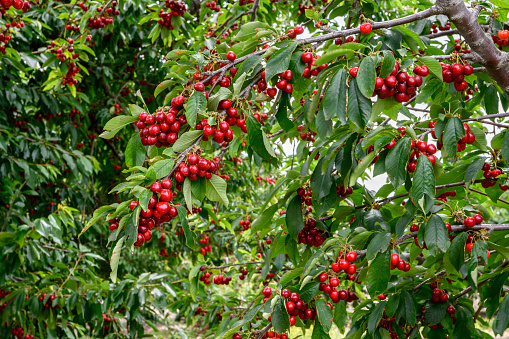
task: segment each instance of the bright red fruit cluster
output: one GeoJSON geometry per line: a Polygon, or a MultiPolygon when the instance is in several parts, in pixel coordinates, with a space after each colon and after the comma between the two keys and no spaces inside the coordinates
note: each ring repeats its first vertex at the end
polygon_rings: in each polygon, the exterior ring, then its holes
{"type": "Polygon", "coordinates": [[[468,217],[464,219],[464,225],[467,227],[475,227],[473,226],[478,225],[482,224],[483,220],[483,218],[480,214],[476,214],[472,217],[468,217]]]}
{"type": "Polygon", "coordinates": [[[211,9],[212,11],[219,12],[221,8],[216,2],[216,1],[205,2],[205,6],[211,9]]]}
{"type": "Polygon", "coordinates": [[[102,7],[97,7],[97,12],[100,14],[95,17],[88,18],[87,27],[93,29],[98,29],[103,28],[107,25],[113,24],[114,17],[119,15],[120,11],[116,8],[117,4],[117,0],[113,0],[110,7],[106,8],[104,12],[102,7]]]}
{"type": "MultiPolygon", "coordinates": [[[[465,151],[467,143],[468,144],[472,144],[475,142],[476,138],[473,132],[470,131],[470,128],[468,124],[464,123],[465,136],[457,142],[457,152],[465,151]]],[[[438,139],[437,143],[437,147],[440,151],[442,149],[443,145],[442,141],[443,133],[443,131],[439,138],[437,138],[435,132],[436,121],[430,121],[429,125],[428,126],[429,128],[433,128],[431,134],[433,138],[438,139]]]]}
{"type": "Polygon", "coordinates": [[[248,230],[250,227],[251,221],[249,220],[240,220],[240,226],[242,226],[243,230],[248,230]]]}
{"type": "Polygon", "coordinates": [[[301,61],[307,64],[304,70],[302,75],[306,78],[311,78],[311,76],[318,76],[319,73],[328,66],[327,62],[319,66],[316,65],[315,62],[318,58],[314,58],[312,53],[310,52],[306,52],[301,55],[301,61]]]}
{"type": "Polygon", "coordinates": [[[397,268],[398,270],[406,272],[410,270],[411,266],[410,263],[406,262],[402,259],[400,259],[399,254],[395,253],[392,253],[391,256],[391,270],[393,270],[397,268]]]}
{"type": "Polygon", "coordinates": [[[472,66],[467,64],[468,65],[463,65],[456,63],[451,65],[441,62],[443,79],[447,83],[453,83],[454,81],[454,86],[457,91],[461,92],[465,91],[468,87],[468,83],[464,79],[464,77],[473,74],[474,70],[472,66]]]}
{"type": "Polygon", "coordinates": [[[214,158],[214,160],[210,160],[202,158],[195,154],[188,154],[187,162],[181,162],[175,172],[174,177],[177,183],[182,183],[188,176],[190,180],[194,181],[198,179],[198,177],[204,177],[208,180],[211,179],[212,175],[219,170],[218,158],[214,158]]]}
{"type": "Polygon", "coordinates": [[[186,6],[184,2],[179,2],[172,0],[165,0],[166,2],[165,6],[171,10],[169,12],[165,12],[161,9],[159,13],[159,18],[158,23],[160,27],[167,26],[170,30],[174,30],[171,22],[171,18],[175,16],[183,16],[186,12],[186,6]]]}
{"type": "Polygon", "coordinates": [[[423,141],[419,141],[416,143],[412,140],[411,144],[411,148],[414,149],[410,156],[410,161],[407,166],[408,171],[411,173],[415,172],[416,167],[418,158],[422,155],[427,156],[433,166],[436,162],[436,158],[434,155],[437,150],[436,146],[432,144],[428,144],[427,142],[423,141]]]}
{"type": "Polygon", "coordinates": [[[305,223],[305,227],[299,232],[298,237],[298,243],[308,244],[310,246],[320,247],[324,242],[327,238],[326,232],[316,227],[317,221],[313,218],[309,218],[305,223]]]}
{"type": "Polygon", "coordinates": [[[172,146],[178,138],[178,133],[183,125],[187,124],[187,120],[184,114],[178,115],[186,98],[180,95],[172,99],[172,106],[165,115],[164,111],[159,111],[154,115],[142,111],[139,115],[139,120],[135,124],[140,131],[141,142],[144,146],[151,145],[155,145],[159,148],[165,146],[172,146]]]}

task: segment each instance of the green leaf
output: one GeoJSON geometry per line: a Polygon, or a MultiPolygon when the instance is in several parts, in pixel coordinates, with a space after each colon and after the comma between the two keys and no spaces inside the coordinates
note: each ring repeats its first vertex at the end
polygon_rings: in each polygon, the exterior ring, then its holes
{"type": "Polygon", "coordinates": [[[283,129],[283,130],[287,132],[294,128],[294,124],[288,117],[288,111],[290,108],[290,113],[292,109],[292,108],[290,100],[290,94],[288,93],[283,92],[280,99],[279,104],[279,106],[276,115],[275,115],[277,120],[279,124],[283,129]]]}
{"type": "Polygon", "coordinates": [[[134,116],[138,117],[141,112],[145,112],[145,110],[137,105],[133,104],[129,104],[129,109],[131,113],[132,116],[134,116]]]}
{"type": "Polygon", "coordinates": [[[290,329],[290,325],[289,316],[286,309],[284,298],[280,297],[274,306],[271,315],[271,319],[274,330],[278,333],[283,333],[290,329]]]}
{"type": "Polygon", "coordinates": [[[175,83],[175,80],[165,80],[159,84],[156,88],[154,92],[154,96],[155,98],[163,91],[167,88],[173,83],[175,83]]]}
{"type": "Polygon", "coordinates": [[[443,81],[442,68],[439,61],[438,61],[434,58],[430,56],[421,56],[423,57],[418,57],[418,60],[428,67],[430,72],[433,74],[442,81],[443,81]]]}
{"type": "Polygon", "coordinates": [[[325,92],[323,100],[323,108],[325,119],[328,120],[332,119],[336,115],[342,123],[346,122],[346,69],[341,68],[332,78],[325,92]]]}
{"type": "Polygon", "coordinates": [[[476,158],[471,162],[466,171],[464,179],[465,182],[469,182],[474,180],[479,172],[482,168],[485,162],[485,158],[476,158]]]}
{"type": "Polygon", "coordinates": [[[332,184],[332,172],[334,168],[334,164],[332,160],[324,173],[322,173],[322,165],[325,159],[326,158],[322,158],[319,162],[315,168],[311,177],[311,186],[314,196],[316,196],[318,200],[321,199],[329,194],[332,184]]]}
{"type": "Polygon", "coordinates": [[[304,228],[304,225],[302,213],[302,203],[300,195],[295,195],[293,199],[289,203],[285,216],[288,232],[293,239],[298,240],[298,235],[300,231],[304,228]]]}
{"type": "Polygon", "coordinates": [[[316,318],[313,327],[313,331],[311,335],[311,339],[330,339],[330,335],[325,331],[320,322],[318,318],[316,318]]]}
{"type": "Polygon", "coordinates": [[[287,70],[290,63],[291,58],[294,51],[298,45],[298,42],[292,42],[286,47],[280,49],[273,54],[267,62],[265,70],[265,77],[267,84],[271,80],[273,76],[279,73],[283,72],[287,70]]]}
{"type": "Polygon", "coordinates": [[[259,217],[255,219],[251,226],[251,230],[253,233],[270,227],[271,223],[271,221],[275,213],[278,209],[278,204],[276,204],[272,205],[263,211],[259,217]]]}
{"type": "Polygon", "coordinates": [[[174,159],[164,159],[158,161],[151,166],[151,168],[155,171],[157,180],[161,179],[169,174],[174,165],[174,159]]]}
{"type": "Polygon", "coordinates": [[[182,225],[184,232],[184,233],[186,240],[186,245],[192,249],[196,248],[195,247],[196,238],[196,234],[190,229],[187,218],[187,212],[185,208],[183,206],[179,205],[174,205],[177,209],[181,225],[182,225]]]}
{"type": "Polygon", "coordinates": [[[396,312],[400,303],[400,295],[398,294],[393,294],[389,299],[385,308],[385,311],[388,317],[391,318],[396,312]]]}
{"type": "Polygon", "coordinates": [[[464,258],[465,246],[468,236],[467,232],[462,232],[453,239],[449,248],[448,251],[449,260],[456,270],[459,272],[464,263],[464,258]]]}
{"type": "Polygon", "coordinates": [[[252,22],[250,22],[240,26],[239,32],[236,35],[233,39],[233,40],[238,41],[244,41],[256,36],[256,35],[260,29],[271,29],[271,28],[267,23],[256,21],[252,22]]]}
{"type": "Polygon", "coordinates": [[[369,261],[374,259],[376,255],[377,254],[381,251],[386,251],[390,242],[391,238],[391,233],[385,232],[384,233],[380,233],[375,236],[368,246],[366,254],[366,257],[369,261]]]}
{"type": "Polygon", "coordinates": [[[201,264],[194,266],[189,272],[190,293],[192,298],[192,299],[196,301],[197,294],[199,283],[199,278],[198,274],[200,271],[201,264]]]}
{"type": "Polygon", "coordinates": [[[504,160],[509,163],[509,129],[505,132],[501,145],[501,152],[504,160]]]}
{"type": "Polygon", "coordinates": [[[361,62],[356,79],[356,82],[359,90],[365,97],[369,99],[373,94],[375,87],[375,77],[376,79],[375,63],[372,57],[365,57],[361,62]]]}
{"type": "Polygon", "coordinates": [[[358,163],[358,164],[356,168],[354,170],[350,177],[349,186],[353,186],[352,187],[356,184],[357,180],[361,175],[365,173],[366,169],[370,166],[376,155],[375,151],[368,154],[358,163]]]}
{"type": "Polygon", "coordinates": [[[323,330],[328,333],[331,330],[333,317],[332,311],[324,299],[317,299],[315,304],[317,313],[317,316],[319,321],[322,326],[323,330]]]}
{"type": "Polygon", "coordinates": [[[425,305],[425,318],[427,322],[429,322],[430,327],[431,326],[440,323],[445,316],[446,314],[446,309],[448,305],[448,303],[435,303],[431,301],[427,301],[425,305]]]}
{"type": "Polygon", "coordinates": [[[501,8],[504,8],[509,9],[509,3],[508,3],[504,0],[489,0],[491,3],[501,8]]]}
{"type": "Polygon", "coordinates": [[[484,101],[484,105],[486,112],[486,114],[490,115],[499,113],[499,99],[497,89],[493,86],[489,86],[485,91],[483,101],[484,101]]]}
{"type": "Polygon", "coordinates": [[[153,195],[153,193],[151,190],[145,189],[144,189],[139,198],[139,203],[141,207],[142,210],[147,210],[150,199],[153,195]]]}
{"type": "Polygon", "coordinates": [[[375,306],[368,319],[368,333],[373,333],[383,315],[385,307],[385,306],[387,302],[385,300],[380,302],[375,306]]]}
{"type": "Polygon", "coordinates": [[[389,178],[392,184],[395,188],[399,187],[405,180],[406,175],[407,171],[407,164],[409,160],[410,152],[410,144],[411,142],[409,138],[403,138],[399,140],[393,148],[388,154],[385,161],[385,167],[389,178]]]}
{"type": "Polygon", "coordinates": [[[127,168],[135,166],[142,166],[145,160],[145,151],[144,147],[141,142],[141,138],[138,132],[134,132],[127,145],[125,153],[125,160],[127,168]]]}
{"type": "Polygon", "coordinates": [[[246,120],[247,129],[248,133],[248,137],[250,146],[258,156],[265,160],[269,160],[276,156],[265,134],[262,130],[262,126],[254,116],[249,115],[246,120]]]}
{"type": "Polygon", "coordinates": [[[194,91],[191,95],[187,101],[185,113],[188,122],[190,126],[194,128],[196,126],[196,122],[198,113],[205,111],[207,106],[207,101],[203,93],[196,91],[194,91]]]}
{"type": "Polygon", "coordinates": [[[440,216],[436,215],[432,215],[429,219],[426,224],[425,231],[425,238],[426,244],[433,255],[440,253],[440,251],[444,251],[448,240],[448,232],[446,227],[443,221],[440,216]]]}
{"type": "Polygon", "coordinates": [[[394,69],[395,63],[395,59],[392,53],[388,50],[384,50],[383,53],[383,61],[380,72],[380,77],[384,79],[391,74],[394,69]]]}
{"type": "Polygon", "coordinates": [[[188,148],[203,135],[203,131],[199,130],[193,130],[195,131],[190,131],[186,132],[179,137],[173,146],[173,151],[176,152],[180,152],[184,151],[188,148]]]}
{"type": "Polygon", "coordinates": [[[369,293],[372,298],[377,295],[385,291],[387,288],[390,277],[390,264],[391,254],[389,250],[385,252],[380,252],[376,255],[375,259],[371,262],[368,268],[367,281],[367,288],[369,293]]]}
{"type": "Polygon", "coordinates": [[[414,302],[412,297],[407,291],[403,291],[401,294],[400,301],[400,308],[401,312],[408,323],[412,326],[414,326],[416,322],[416,310],[414,302]]]}
{"type": "Polygon", "coordinates": [[[104,127],[104,130],[109,131],[115,130],[116,129],[121,128],[129,124],[139,120],[137,116],[133,116],[123,115],[122,116],[118,116],[113,118],[106,123],[104,127]]]}
{"type": "Polygon", "coordinates": [[[448,154],[452,155],[454,157],[456,156],[457,148],[457,143],[465,134],[465,132],[462,121],[457,117],[452,117],[448,122],[445,128],[443,137],[443,141],[444,147],[448,154]]]}
{"type": "Polygon", "coordinates": [[[352,122],[360,131],[364,130],[371,116],[371,100],[362,95],[357,86],[356,79],[352,79],[349,86],[347,111],[348,117],[352,122]]]}
{"type": "Polygon", "coordinates": [[[410,196],[414,205],[419,206],[426,214],[433,207],[435,198],[435,178],[433,166],[427,156],[420,156],[418,160],[412,183],[412,188],[410,196]]]}
{"type": "Polygon", "coordinates": [[[217,110],[218,108],[219,102],[226,99],[230,99],[232,94],[230,90],[228,88],[222,87],[218,90],[218,92],[217,93],[210,97],[208,101],[207,102],[207,108],[210,110],[217,110]]]}
{"type": "Polygon", "coordinates": [[[333,321],[340,330],[342,334],[344,332],[344,328],[347,318],[346,303],[344,300],[340,300],[340,301],[334,308],[334,317],[333,321]]]}
{"type": "Polygon", "coordinates": [[[309,303],[316,295],[318,291],[319,287],[319,283],[317,282],[311,282],[307,284],[299,291],[300,299],[305,303],[309,303]]]}
{"type": "Polygon", "coordinates": [[[305,9],[305,16],[309,19],[316,21],[320,19],[320,12],[314,11],[316,10],[305,9]]]}
{"type": "Polygon", "coordinates": [[[187,176],[184,181],[183,188],[183,193],[185,202],[188,210],[191,211],[192,211],[192,198],[191,185],[191,181],[187,176]]]}
{"type": "Polygon", "coordinates": [[[288,271],[284,274],[283,275],[280,280],[279,283],[284,287],[290,282],[294,279],[301,275],[303,273],[304,269],[303,267],[298,267],[300,268],[296,268],[290,271],[288,271]]]}
{"type": "Polygon", "coordinates": [[[113,283],[116,283],[118,267],[119,260],[120,258],[120,254],[125,240],[125,236],[119,239],[112,252],[112,255],[110,259],[110,264],[111,270],[110,277],[113,283]]]}
{"type": "Polygon", "coordinates": [[[227,186],[226,182],[220,177],[214,174],[213,174],[211,178],[207,181],[206,188],[206,195],[209,200],[214,201],[221,202],[223,205],[228,206],[229,202],[226,192],[227,186]]]}

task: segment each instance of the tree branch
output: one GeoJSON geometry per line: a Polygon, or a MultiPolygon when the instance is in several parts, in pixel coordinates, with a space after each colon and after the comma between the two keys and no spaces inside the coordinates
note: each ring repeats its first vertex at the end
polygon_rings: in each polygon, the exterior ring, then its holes
{"type": "Polygon", "coordinates": [[[463,0],[437,0],[436,6],[442,14],[447,15],[452,23],[456,26],[458,31],[464,38],[470,47],[474,55],[474,60],[486,67],[488,73],[501,87],[505,93],[509,94],[509,54],[499,50],[493,42],[490,36],[486,34],[484,30],[478,22],[477,16],[467,8],[463,0]]]}

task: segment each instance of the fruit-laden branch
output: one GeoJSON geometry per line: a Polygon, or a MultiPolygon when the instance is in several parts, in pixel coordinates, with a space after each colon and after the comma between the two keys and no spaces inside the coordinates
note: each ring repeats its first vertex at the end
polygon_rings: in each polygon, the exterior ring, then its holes
{"type": "MultiPolygon", "coordinates": [[[[379,206],[382,206],[390,202],[399,198],[405,197],[409,195],[409,193],[404,193],[392,197],[386,198],[375,203],[379,206]]],[[[465,185],[465,182],[458,182],[456,183],[455,183],[440,185],[435,186],[436,189],[439,189],[456,187],[465,185]]],[[[479,179],[474,181],[474,183],[477,183],[490,182],[496,179],[479,179]]]]}
{"type": "Polygon", "coordinates": [[[242,262],[244,263],[239,263],[231,264],[220,266],[206,266],[205,268],[209,270],[219,269],[223,269],[235,266],[239,266],[257,264],[264,264],[264,262],[242,262]]]}
{"type": "MultiPolygon", "coordinates": [[[[460,34],[458,30],[459,29],[451,29],[453,30],[442,31],[435,33],[427,35],[424,35],[423,37],[431,39],[440,37],[453,35],[456,34],[460,34]]],[[[489,28],[489,25],[483,25],[481,26],[486,32],[489,28]]]]}
{"type": "Polygon", "coordinates": [[[474,61],[479,63],[486,67],[488,73],[501,87],[505,93],[509,94],[509,54],[499,50],[493,42],[490,35],[486,34],[483,28],[478,22],[478,11],[475,10],[471,11],[467,8],[463,0],[437,0],[435,7],[439,9],[440,13],[447,15],[457,28],[459,33],[465,40],[471,48],[474,61]]]}
{"type": "MultiPolygon", "coordinates": [[[[451,226],[451,232],[472,231],[478,231],[484,229],[490,231],[488,232],[509,230],[509,224],[482,224],[471,227],[468,227],[463,225],[451,226]]],[[[406,240],[417,236],[419,232],[412,232],[407,234],[406,234],[401,237],[397,240],[397,243],[400,243],[406,240]]]]}
{"type": "MultiPolygon", "coordinates": [[[[455,295],[454,296],[454,300],[455,300],[464,295],[468,293],[473,289],[471,288],[473,287],[469,286],[459,293],[455,295]]],[[[506,267],[509,263],[509,261],[505,261],[505,262],[498,266],[492,273],[496,271],[498,271],[506,267]]],[[[481,282],[477,285],[477,287],[481,286],[490,280],[492,278],[489,278],[481,282]]]]}
{"type": "MultiPolygon", "coordinates": [[[[432,6],[431,8],[405,17],[383,22],[373,22],[372,25],[373,29],[389,28],[421,20],[440,13],[440,12],[436,6],[432,6]]],[[[299,44],[304,45],[315,43],[322,42],[340,37],[344,37],[361,33],[360,28],[353,28],[317,36],[304,39],[298,39],[296,40],[299,44]]],[[[232,62],[223,61],[227,64],[215,71],[209,72],[203,72],[203,75],[208,76],[202,81],[205,83],[214,77],[214,76],[226,71],[235,65],[242,62],[252,56],[265,54],[266,52],[265,48],[236,59],[232,62]]]]}

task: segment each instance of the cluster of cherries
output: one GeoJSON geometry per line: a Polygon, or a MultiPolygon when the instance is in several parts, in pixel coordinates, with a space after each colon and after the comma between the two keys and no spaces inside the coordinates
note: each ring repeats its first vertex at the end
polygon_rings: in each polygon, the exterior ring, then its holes
{"type": "MultiPolygon", "coordinates": [[[[103,327],[104,332],[106,332],[106,333],[110,331],[110,326],[106,323],[109,323],[113,320],[105,314],[104,313],[101,315],[104,323],[105,323],[103,327]]],[[[113,318],[114,323],[115,322],[117,321],[116,318],[113,318]]]]}
{"type": "MultiPolygon", "coordinates": [[[[396,320],[396,314],[395,314],[390,318],[388,318],[388,317],[385,311],[384,310],[382,318],[379,323],[378,322],[377,328],[382,328],[386,329],[389,333],[389,335],[390,339],[399,339],[399,337],[397,333],[393,328],[393,324],[396,320]]],[[[385,299],[385,296],[383,292],[382,294],[378,296],[379,300],[382,295],[383,297],[382,301],[383,300],[385,299]]]]}
{"type": "Polygon", "coordinates": [[[2,54],[6,54],[6,46],[13,37],[13,36],[8,33],[10,33],[8,29],[4,32],[0,32],[0,43],[4,43],[4,46],[0,46],[0,51],[2,54]]]}
{"type": "Polygon", "coordinates": [[[12,336],[19,339],[33,339],[34,337],[34,335],[30,335],[28,334],[24,335],[24,330],[20,327],[13,327],[12,330],[12,336]]]}
{"type": "Polygon", "coordinates": [[[246,219],[247,220],[242,219],[239,223],[240,225],[243,229],[244,230],[248,230],[250,228],[251,222],[250,220],[246,219]]]}
{"type": "Polygon", "coordinates": [[[78,84],[78,80],[74,77],[81,71],[81,68],[77,66],[74,62],[70,62],[68,63],[67,64],[68,72],[64,75],[62,84],[72,86],[78,84]]]}
{"type": "Polygon", "coordinates": [[[297,127],[297,131],[300,132],[300,136],[301,140],[305,140],[310,141],[314,143],[316,134],[318,134],[315,132],[310,130],[306,132],[304,129],[307,127],[304,125],[300,125],[297,127]]]}
{"type": "MultiPolygon", "coordinates": [[[[60,308],[60,307],[57,303],[54,307],[53,304],[53,300],[59,296],[57,295],[50,295],[43,307],[46,309],[48,309],[52,308],[52,309],[56,308],[60,308]]],[[[47,295],[45,292],[44,294],[40,295],[38,300],[41,302],[43,302],[47,295]]]]}
{"type": "Polygon", "coordinates": [[[209,312],[207,310],[203,309],[200,307],[198,307],[195,311],[195,315],[199,315],[204,316],[209,312]]]}
{"type": "Polygon", "coordinates": [[[410,263],[406,262],[402,259],[400,259],[399,254],[395,253],[392,253],[391,256],[391,270],[393,270],[397,268],[398,270],[406,272],[410,270],[411,266],[410,263]]]}
{"type": "MultiPolygon", "coordinates": [[[[56,45],[54,41],[50,41],[52,42],[46,47],[53,55],[54,53],[56,58],[60,59],[63,63],[66,59],[64,52],[66,50],[70,52],[74,52],[74,39],[70,38],[68,40],[68,44],[65,45],[60,47],[56,45]]],[[[72,59],[76,59],[79,57],[79,53],[76,53],[72,54],[72,59]]]]}
{"type": "Polygon", "coordinates": [[[172,107],[169,109],[167,114],[161,111],[156,112],[155,116],[146,112],[141,112],[138,117],[139,119],[135,124],[140,131],[141,142],[144,146],[151,145],[155,145],[159,148],[165,146],[171,146],[178,138],[178,134],[183,124],[184,126],[187,122],[185,115],[177,116],[185,100],[184,96],[176,96],[177,100],[172,100],[172,107]]]}
{"type": "Polygon", "coordinates": [[[247,269],[247,268],[240,267],[238,270],[240,274],[239,278],[240,280],[244,280],[247,275],[250,272],[247,269]]]}
{"type": "Polygon", "coordinates": [[[346,39],[344,40],[341,38],[337,38],[334,40],[334,44],[337,45],[342,45],[344,43],[349,43],[353,42],[355,43],[359,41],[353,37],[349,36],[351,37],[344,38],[346,39]]]}
{"type": "Polygon", "coordinates": [[[188,154],[187,162],[181,162],[173,175],[175,179],[178,183],[182,183],[188,176],[190,180],[194,181],[198,179],[198,177],[204,177],[208,180],[211,179],[213,174],[219,170],[219,164],[214,160],[209,160],[204,158],[200,158],[197,154],[188,154]]]}
{"type": "Polygon", "coordinates": [[[219,12],[221,8],[217,2],[213,0],[209,2],[206,2],[205,5],[206,7],[211,9],[212,11],[219,12]]]}
{"type": "Polygon", "coordinates": [[[350,187],[345,188],[345,186],[343,183],[340,187],[336,187],[336,191],[337,197],[345,197],[352,194],[353,192],[353,188],[349,186],[350,187]]]}
{"type": "Polygon", "coordinates": [[[464,219],[464,224],[465,226],[470,228],[476,226],[474,225],[478,225],[482,224],[483,220],[483,218],[480,214],[476,214],[472,217],[468,217],[464,219]]]}
{"type": "MultiPolygon", "coordinates": [[[[98,16],[89,18],[87,23],[87,27],[94,29],[99,29],[103,28],[108,25],[113,24],[114,20],[113,16],[114,17],[119,15],[120,11],[116,8],[117,2],[116,0],[111,1],[111,6],[105,9],[104,12],[105,13],[112,16],[98,16]]],[[[101,15],[103,11],[103,7],[98,7],[97,10],[101,15]]]]}
{"type": "MultiPolygon", "coordinates": [[[[210,126],[206,119],[204,119],[198,123],[197,122],[196,129],[199,130],[203,130],[203,140],[208,141],[210,137],[214,141],[219,144],[228,143],[232,141],[234,137],[233,130],[231,130],[230,125],[226,120],[219,122],[216,127],[210,126]]],[[[236,119],[234,116],[233,118],[238,127],[239,123],[247,132],[247,127],[244,119],[236,119]]],[[[229,109],[236,111],[230,114],[237,114],[237,110],[230,107],[229,109]]],[[[231,121],[230,116],[226,118],[231,121]]]]}
{"type": "Polygon", "coordinates": [[[298,237],[298,244],[308,244],[309,246],[320,247],[324,243],[327,238],[326,232],[316,227],[316,220],[313,218],[309,218],[305,223],[305,227],[299,232],[298,237]]]}
{"type": "MultiPolygon", "coordinates": [[[[496,168],[492,170],[490,164],[486,163],[485,162],[482,168],[484,178],[488,179],[491,178],[495,178],[502,174],[501,170],[496,168]]],[[[496,183],[496,179],[495,181],[491,181],[485,182],[482,183],[483,188],[487,188],[495,185],[496,183]]],[[[505,191],[506,190],[504,186],[508,186],[499,184],[500,188],[505,191]]]]}
{"type": "Polygon", "coordinates": [[[79,7],[85,12],[87,12],[89,8],[87,5],[85,5],[83,1],[80,1],[78,4],[79,7]]]}
{"type": "MultiPolygon", "coordinates": [[[[2,289],[0,289],[0,300],[4,299],[5,297],[11,293],[10,291],[6,291],[2,289]]],[[[7,307],[7,303],[2,303],[4,304],[0,304],[0,311],[1,311],[7,307]]]]}
{"type": "Polygon", "coordinates": [[[318,76],[319,73],[329,65],[325,63],[317,67],[315,63],[317,59],[312,56],[314,55],[310,52],[306,52],[301,55],[301,61],[306,64],[307,64],[303,72],[302,76],[308,79],[312,77],[310,76],[318,76]],[[316,67],[313,69],[311,68],[316,67]]]}
{"type": "Polygon", "coordinates": [[[271,185],[276,183],[276,180],[275,179],[271,179],[268,175],[266,178],[260,177],[262,176],[257,176],[255,179],[260,183],[264,181],[269,184],[271,184],[271,185]]]}
{"type": "Polygon", "coordinates": [[[158,25],[161,27],[166,27],[171,30],[173,30],[173,27],[171,23],[171,18],[175,16],[183,16],[186,12],[186,6],[184,2],[180,2],[172,0],[166,0],[166,5],[165,3],[165,7],[171,10],[169,12],[165,12],[161,9],[158,16],[159,16],[158,25]]]}
{"type": "Polygon", "coordinates": [[[411,144],[411,149],[414,149],[410,155],[410,161],[407,166],[408,171],[411,173],[415,172],[417,163],[417,159],[422,155],[426,156],[433,166],[436,162],[436,158],[434,154],[437,152],[437,148],[434,144],[429,144],[425,141],[418,141],[416,144],[412,139],[411,144]]]}
{"type": "Polygon", "coordinates": [[[205,245],[207,245],[201,248],[200,247],[200,251],[203,256],[205,256],[207,252],[208,253],[211,253],[212,249],[212,245],[209,244],[209,237],[206,235],[205,234],[201,240],[200,238],[200,244],[205,245]]]}
{"type": "MultiPolygon", "coordinates": [[[[457,144],[457,152],[461,152],[461,151],[465,150],[467,144],[471,144],[476,141],[475,140],[475,136],[472,131],[470,133],[470,128],[468,124],[464,123],[465,136],[460,139],[457,144]]],[[[430,121],[428,125],[429,128],[434,128],[431,132],[432,137],[436,139],[438,139],[436,136],[435,131],[436,121],[430,121]]],[[[437,142],[437,147],[439,150],[443,148],[443,144],[439,139],[437,142]]],[[[440,138],[440,140],[443,136],[443,131],[440,137],[440,138]]]]}
{"type": "MultiPolygon", "coordinates": [[[[1,3],[3,7],[3,9],[7,10],[11,7],[13,7],[17,10],[22,10],[25,14],[30,8],[31,10],[31,5],[29,1],[17,0],[2,0],[1,3]]],[[[4,11],[1,12],[4,13],[4,11]]]]}
{"type": "Polygon", "coordinates": [[[290,28],[287,32],[289,38],[294,39],[299,35],[304,33],[304,30],[302,26],[296,26],[295,28],[291,29],[290,28]]]}
{"type": "Polygon", "coordinates": [[[473,75],[474,71],[473,67],[469,64],[463,65],[456,63],[452,64],[452,65],[441,62],[442,70],[442,74],[444,82],[449,83],[454,83],[454,88],[455,86],[456,91],[461,92],[465,91],[468,87],[468,83],[464,79],[465,76],[473,75]]]}
{"type": "MultiPolygon", "coordinates": [[[[375,84],[375,88],[373,96],[377,95],[381,99],[385,99],[389,97],[394,97],[396,101],[401,103],[406,102],[416,95],[417,88],[423,85],[423,78],[429,74],[429,70],[427,66],[416,66],[413,70],[415,76],[409,76],[407,72],[400,72],[400,64],[396,61],[394,68],[390,75],[384,79],[380,77],[376,77],[375,84]]],[[[349,75],[353,78],[357,77],[359,69],[358,67],[354,67],[349,70],[349,75]]]]}
{"type": "Polygon", "coordinates": [[[471,53],[471,50],[469,49],[467,44],[458,39],[457,38],[454,42],[454,47],[455,51],[460,52],[458,53],[463,53],[467,54],[471,53]]]}
{"type": "Polygon", "coordinates": [[[498,31],[498,37],[494,35],[491,36],[493,41],[498,47],[501,51],[502,50],[504,46],[508,46],[509,44],[509,39],[508,41],[509,36],[509,32],[508,30],[498,31]]]}
{"type": "Polygon", "coordinates": [[[448,197],[455,197],[457,193],[455,189],[454,191],[449,191],[441,193],[436,199],[443,202],[446,202],[448,197]]]}
{"type": "Polygon", "coordinates": [[[311,206],[312,204],[312,197],[311,199],[312,194],[312,190],[306,190],[302,187],[301,187],[297,189],[297,194],[301,197],[301,201],[305,203],[307,206],[311,206]]]}
{"type": "Polygon", "coordinates": [[[451,29],[451,25],[450,22],[447,22],[445,26],[442,26],[439,22],[439,25],[438,25],[435,23],[433,23],[431,28],[430,30],[430,34],[439,32],[437,31],[439,30],[442,31],[447,31],[451,29]],[[438,30],[437,29],[438,27],[438,30]]]}

